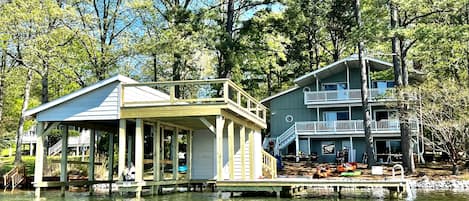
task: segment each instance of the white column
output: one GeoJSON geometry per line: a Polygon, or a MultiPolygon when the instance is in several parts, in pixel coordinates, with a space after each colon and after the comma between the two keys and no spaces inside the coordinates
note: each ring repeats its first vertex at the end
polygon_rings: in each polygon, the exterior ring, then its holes
{"type": "Polygon", "coordinates": [[[161,166],[160,168],[161,154],[160,146],[161,144],[161,133],[160,122],[158,122],[154,124],[155,129],[153,139],[153,164],[154,168],[153,169],[153,173],[154,181],[159,181],[161,180],[160,176],[160,172],[161,166]]]}
{"type": "Polygon", "coordinates": [[[191,180],[192,176],[192,147],[193,131],[191,130],[190,129],[187,139],[186,155],[186,159],[187,173],[186,173],[188,181],[189,180],[191,180]]]}
{"type": "Polygon", "coordinates": [[[35,168],[34,179],[34,183],[36,187],[35,191],[35,197],[38,198],[40,197],[40,187],[37,187],[42,181],[43,174],[44,156],[44,138],[43,134],[44,130],[44,122],[38,122],[36,128],[36,133],[37,137],[36,144],[36,153],[35,168]]]}
{"type": "Polygon", "coordinates": [[[356,160],[356,153],[354,153],[353,140],[351,135],[350,138],[350,151],[349,151],[351,154],[351,160],[354,160],[349,162],[355,162],[356,160]]]}
{"type": "Polygon", "coordinates": [[[245,162],[245,131],[246,129],[244,125],[241,125],[240,130],[239,140],[240,144],[241,162],[241,175],[242,179],[246,179],[245,169],[246,171],[245,162]]]}
{"type": "Polygon", "coordinates": [[[65,189],[67,184],[66,184],[68,179],[67,176],[67,159],[68,153],[67,155],[68,145],[68,134],[69,136],[68,126],[66,125],[65,124],[64,129],[62,132],[61,141],[62,139],[61,156],[61,161],[60,165],[61,169],[60,174],[60,182],[66,183],[62,186],[61,187],[61,195],[62,197],[65,196],[65,189]]]}
{"type": "MultiPolygon", "coordinates": [[[[161,156],[160,154],[161,134],[160,122],[156,122],[153,126],[153,175],[153,180],[155,181],[159,181],[161,180],[161,176],[160,172],[161,168],[160,166],[161,156]]],[[[152,187],[152,194],[157,194],[159,190],[159,185],[157,185],[152,187]]]]}
{"type": "MultiPolygon", "coordinates": [[[[135,140],[135,182],[139,183],[144,181],[143,180],[143,171],[144,163],[143,165],[144,153],[143,147],[144,145],[144,124],[142,119],[136,119],[135,140]]],[[[136,197],[139,198],[141,197],[142,188],[141,186],[137,186],[136,193],[136,197]]]]}
{"type": "Polygon", "coordinates": [[[250,161],[250,177],[249,177],[251,180],[255,178],[255,170],[254,165],[255,161],[257,163],[260,161],[256,161],[254,154],[255,150],[254,145],[255,144],[254,139],[254,130],[252,129],[250,129],[248,136],[249,141],[249,145],[250,161]]]}
{"type": "Polygon", "coordinates": [[[217,157],[216,161],[217,167],[217,180],[223,180],[224,177],[223,172],[223,139],[224,121],[223,116],[219,115],[216,118],[216,153],[217,157]]]}
{"type": "Polygon", "coordinates": [[[125,166],[126,145],[126,120],[124,119],[120,119],[119,122],[119,138],[118,165],[118,175],[119,181],[122,181],[124,179],[123,176],[124,171],[126,167],[125,166]]]}
{"type": "Polygon", "coordinates": [[[178,164],[179,158],[178,149],[179,145],[178,138],[180,131],[179,127],[178,129],[177,127],[174,132],[173,130],[173,135],[171,139],[172,140],[171,145],[171,155],[173,170],[173,180],[178,180],[178,164]]]}
{"type": "Polygon", "coordinates": [[[228,123],[228,149],[229,167],[229,176],[230,180],[233,180],[234,178],[234,139],[234,122],[231,120],[229,120],[228,123]]]}
{"type": "Polygon", "coordinates": [[[142,182],[143,180],[143,151],[144,141],[143,120],[141,119],[136,119],[135,139],[135,171],[136,169],[135,176],[135,181],[138,182],[142,182]]]}

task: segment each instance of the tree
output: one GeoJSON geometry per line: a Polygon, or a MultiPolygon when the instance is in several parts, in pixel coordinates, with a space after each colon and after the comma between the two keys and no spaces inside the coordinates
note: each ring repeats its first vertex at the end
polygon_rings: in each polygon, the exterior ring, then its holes
{"type": "Polygon", "coordinates": [[[131,12],[131,10],[123,0],[104,0],[82,1],[77,0],[70,4],[74,6],[79,17],[79,22],[72,21],[67,27],[77,33],[81,46],[86,52],[86,59],[89,70],[93,72],[95,79],[100,80],[106,79],[110,73],[114,72],[116,67],[123,57],[128,54],[124,38],[129,34],[129,30],[137,18],[131,12]]]}
{"type": "MultiPolygon", "coordinates": [[[[375,163],[375,156],[373,138],[371,134],[371,116],[369,100],[368,85],[368,73],[365,59],[364,58],[364,45],[363,38],[359,37],[357,46],[360,64],[361,90],[361,98],[363,114],[364,118],[363,122],[365,135],[366,151],[368,158],[367,162],[370,169],[375,163]]],[[[362,22],[360,10],[360,0],[355,0],[355,15],[357,23],[357,27],[360,37],[361,28],[363,27],[362,22]]]]}
{"type": "Polygon", "coordinates": [[[431,142],[435,146],[437,151],[447,154],[451,163],[453,166],[453,174],[458,174],[459,170],[458,165],[460,161],[467,159],[467,141],[469,138],[469,98],[469,89],[466,85],[462,85],[457,81],[453,79],[441,80],[435,80],[433,79],[428,81],[421,86],[421,90],[423,122],[426,131],[434,137],[435,141],[431,142]]]}

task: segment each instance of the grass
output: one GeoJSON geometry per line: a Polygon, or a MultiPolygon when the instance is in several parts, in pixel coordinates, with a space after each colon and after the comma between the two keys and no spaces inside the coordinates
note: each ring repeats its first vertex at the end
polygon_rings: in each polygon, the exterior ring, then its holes
{"type": "MultiPolygon", "coordinates": [[[[2,175],[9,171],[13,168],[14,164],[14,156],[10,157],[0,157],[0,175],[2,175]]],[[[26,174],[29,175],[33,175],[34,173],[35,157],[33,156],[23,156],[22,159],[26,169],[26,174]]]]}

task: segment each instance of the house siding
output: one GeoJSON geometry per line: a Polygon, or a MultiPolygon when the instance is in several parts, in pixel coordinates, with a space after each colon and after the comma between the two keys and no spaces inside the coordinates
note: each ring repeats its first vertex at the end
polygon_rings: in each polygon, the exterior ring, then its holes
{"type": "Polygon", "coordinates": [[[78,97],[53,107],[47,110],[38,113],[37,117],[37,121],[68,121],[91,120],[112,120],[119,119],[120,106],[119,86],[119,82],[116,81],[100,88],[78,97]]]}
{"type": "Polygon", "coordinates": [[[196,130],[194,132],[192,154],[193,154],[192,158],[197,159],[192,161],[192,165],[191,169],[192,175],[192,179],[214,179],[216,175],[216,170],[215,155],[216,151],[215,140],[215,135],[208,130],[196,130]]]}

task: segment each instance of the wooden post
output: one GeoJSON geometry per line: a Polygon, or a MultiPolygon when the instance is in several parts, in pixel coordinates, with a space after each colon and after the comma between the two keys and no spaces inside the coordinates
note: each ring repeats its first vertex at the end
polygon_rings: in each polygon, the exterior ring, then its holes
{"type": "Polygon", "coordinates": [[[223,84],[223,89],[224,101],[225,103],[228,102],[229,98],[229,86],[228,81],[225,81],[223,84]]]}
{"type": "Polygon", "coordinates": [[[171,155],[173,170],[173,180],[178,180],[178,163],[179,159],[178,154],[178,149],[179,145],[178,138],[180,130],[179,128],[176,128],[174,132],[173,130],[173,135],[171,139],[172,140],[171,145],[171,155]]]}
{"type": "MultiPolygon", "coordinates": [[[[154,181],[160,181],[160,168],[161,154],[160,156],[161,133],[160,122],[156,122],[154,125],[153,140],[153,177],[154,181]]],[[[153,186],[152,191],[153,189],[153,193],[151,194],[157,194],[159,190],[159,186],[153,186]]]]}
{"type": "MultiPolygon", "coordinates": [[[[44,156],[44,138],[43,134],[44,130],[44,122],[38,122],[36,128],[37,141],[36,142],[36,153],[35,168],[34,181],[35,185],[39,185],[42,181],[43,174],[44,156]]],[[[36,187],[35,192],[35,197],[38,198],[40,197],[40,187],[36,187]]]]}
{"type": "Polygon", "coordinates": [[[175,101],[175,86],[173,85],[171,86],[170,87],[170,102],[172,105],[175,101]]]}
{"type": "MultiPolygon", "coordinates": [[[[90,145],[89,156],[88,175],[88,181],[92,181],[91,182],[95,180],[94,172],[95,168],[94,164],[95,154],[95,144],[96,130],[93,129],[90,133],[90,145]]],[[[93,190],[92,186],[94,185],[90,185],[89,190],[90,194],[94,193],[93,192],[93,190]]]]}
{"type": "Polygon", "coordinates": [[[240,144],[241,162],[241,177],[243,180],[246,179],[245,166],[245,126],[241,124],[240,131],[239,135],[240,134],[239,138],[240,144]]]}
{"type": "Polygon", "coordinates": [[[228,123],[228,149],[229,167],[229,176],[230,180],[234,180],[234,122],[231,120],[229,120],[228,123]]]}
{"type": "Polygon", "coordinates": [[[113,174],[113,168],[114,162],[113,164],[114,156],[114,133],[109,133],[109,145],[108,152],[109,156],[108,165],[108,171],[109,189],[109,195],[113,194],[112,193],[113,174]]]}
{"type": "Polygon", "coordinates": [[[118,150],[119,148],[118,155],[118,175],[119,181],[124,181],[123,174],[126,167],[125,168],[126,143],[126,120],[124,119],[120,119],[119,122],[119,145],[118,150]]]}
{"type": "MultiPolygon", "coordinates": [[[[143,162],[144,154],[143,150],[144,142],[144,133],[143,128],[144,130],[144,124],[142,119],[136,119],[135,140],[135,183],[136,181],[138,186],[139,185],[139,183],[143,181],[143,162]]],[[[137,187],[136,193],[136,197],[140,199],[141,193],[141,186],[137,187]]]]}
{"type": "Polygon", "coordinates": [[[248,139],[249,137],[249,146],[250,164],[250,179],[254,179],[254,171],[255,173],[254,166],[254,162],[256,162],[256,160],[254,158],[254,130],[252,129],[250,129],[248,139]]]}
{"type": "Polygon", "coordinates": [[[221,181],[224,177],[223,176],[223,139],[224,121],[223,116],[219,115],[216,118],[216,150],[217,158],[216,162],[217,166],[217,180],[221,181]]]}
{"type": "Polygon", "coordinates": [[[61,169],[60,174],[60,180],[61,184],[63,181],[64,185],[61,185],[61,196],[64,197],[68,178],[67,177],[67,159],[68,153],[67,155],[68,143],[68,136],[69,132],[68,129],[68,125],[66,125],[65,124],[64,129],[62,132],[61,141],[62,139],[61,156],[61,161],[60,165],[61,169]]]}
{"type": "Polygon", "coordinates": [[[186,176],[187,174],[187,180],[189,180],[190,182],[192,175],[192,146],[193,132],[194,131],[190,130],[187,139],[186,156],[186,161],[187,171],[186,176]]]}

